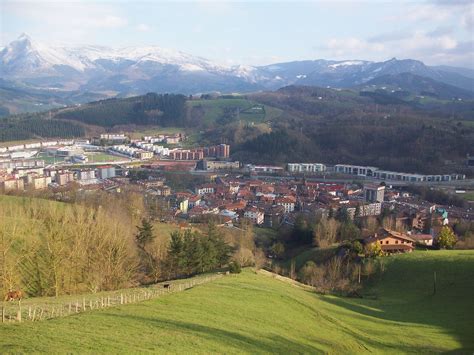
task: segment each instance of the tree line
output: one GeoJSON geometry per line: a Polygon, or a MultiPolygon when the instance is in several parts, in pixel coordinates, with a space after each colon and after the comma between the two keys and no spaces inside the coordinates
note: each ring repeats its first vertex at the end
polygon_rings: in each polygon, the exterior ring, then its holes
{"type": "Polygon", "coordinates": [[[160,94],[150,93],[146,95],[123,99],[118,98],[103,100],[87,104],[82,107],[63,111],[58,113],[55,117],[63,119],[79,121],[84,123],[106,127],[112,127],[116,125],[125,125],[129,124],[144,125],[180,126],[184,126],[186,118],[186,96],[177,94],[160,94]]]}
{"type": "Polygon", "coordinates": [[[149,219],[141,196],[133,193],[117,196],[100,192],[95,195],[84,197],[69,196],[75,203],[62,203],[33,198],[0,197],[0,290],[4,292],[14,289],[20,289],[30,296],[55,296],[118,289],[211,271],[229,264],[240,247],[227,239],[223,232],[212,223],[202,230],[192,229],[164,233],[160,231],[160,224],[155,224],[149,219]]]}
{"type": "Polygon", "coordinates": [[[63,121],[38,118],[24,119],[8,118],[0,119],[0,141],[6,141],[23,140],[41,137],[47,138],[52,137],[70,138],[81,137],[85,135],[85,131],[83,127],[72,122],[67,122],[63,121]]]}

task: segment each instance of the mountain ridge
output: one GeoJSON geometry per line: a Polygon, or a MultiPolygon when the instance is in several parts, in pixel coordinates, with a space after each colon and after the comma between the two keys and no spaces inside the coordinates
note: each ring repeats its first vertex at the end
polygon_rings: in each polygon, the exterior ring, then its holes
{"type": "Polygon", "coordinates": [[[342,88],[356,88],[379,77],[409,73],[451,85],[474,93],[474,71],[464,68],[440,66],[436,67],[428,66],[419,60],[394,58],[381,62],[362,60],[328,60],[322,59],[286,62],[260,66],[236,65],[223,65],[204,58],[179,51],[156,46],[128,47],[114,49],[106,46],[88,45],[76,47],[56,46],[45,45],[33,39],[25,33],[0,50],[0,77],[23,87],[38,90],[45,90],[50,94],[61,91],[72,91],[94,93],[110,96],[122,96],[139,95],[148,92],[194,94],[217,91],[222,93],[251,92],[266,90],[275,90],[288,85],[297,85],[342,88]]]}

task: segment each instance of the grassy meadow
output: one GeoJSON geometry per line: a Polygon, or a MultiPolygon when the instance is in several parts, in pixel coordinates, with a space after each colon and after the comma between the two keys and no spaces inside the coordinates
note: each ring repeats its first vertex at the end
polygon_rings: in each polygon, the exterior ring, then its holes
{"type": "Polygon", "coordinates": [[[0,352],[90,352],[105,352],[126,353],[135,352],[184,353],[357,353],[418,353],[449,352],[472,353],[474,342],[472,335],[474,307],[474,251],[431,251],[385,258],[385,272],[369,280],[362,299],[319,295],[300,287],[248,270],[238,275],[231,275],[186,291],[141,303],[100,310],[43,322],[0,325],[0,352]],[[437,292],[433,296],[433,270],[437,273],[437,292]]]}
{"type": "Polygon", "coordinates": [[[211,123],[222,117],[225,108],[239,108],[241,111],[239,115],[242,121],[259,123],[264,121],[273,120],[279,117],[283,111],[277,108],[266,105],[259,104],[254,101],[243,98],[216,98],[218,99],[202,100],[197,100],[189,101],[188,103],[191,107],[195,107],[199,106],[203,108],[205,113],[203,121],[211,123]],[[257,107],[264,107],[264,110],[257,109],[257,107]]]}

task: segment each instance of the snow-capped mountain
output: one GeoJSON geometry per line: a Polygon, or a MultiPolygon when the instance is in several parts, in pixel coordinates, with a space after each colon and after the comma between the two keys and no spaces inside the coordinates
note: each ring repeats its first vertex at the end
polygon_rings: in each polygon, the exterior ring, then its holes
{"type": "Polygon", "coordinates": [[[358,87],[376,78],[408,73],[428,78],[474,91],[473,79],[462,75],[462,69],[445,67],[429,67],[419,61],[409,59],[403,60],[392,59],[384,62],[375,62],[360,60],[335,61],[331,60],[312,60],[281,63],[258,67],[241,65],[233,66],[222,65],[210,60],[179,51],[154,46],[115,48],[100,46],[63,47],[47,45],[34,40],[25,34],[21,36],[0,50],[0,78],[36,89],[62,91],[95,92],[124,95],[139,94],[151,91],[160,92],[177,92],[188,94],[213,91],[230,92],[244,92],[269,89],[276,89],[291,84],[302,85],[340,87],[358,87]]]}
{"type": "Polygon", "coordinates": [[[71,48],[67,47],[47,46],[33,40],[27,34],[22,34],[18,39],[12,42],[1,51],[0,56],[5,75],[11,75],[22,76],[34,73],[38,70],[53,70],[58,66],[67,66],[79,72],[94,69],[102,69],[101,61],[108,61],[116,63],[131,62],[135,65],[145,62],[153,62],[165,65],[177,65],[184,71],[231,71],[231,68],[218,65],[208,60],[185,53],[155,46],[143,47],[129,47],[117,49],[101,46],[87,46],[71,48]]]}
{"type": "Polygon", "coordinates": [[[9,44],[0,51],[1,77],[10,80],[22,80],[39,87],[54,87],[58,89],[81,89],[118,91],[122,92],[123,86],[129,87],[130,91],[145,89],[161,91],[158,84],[152,84],[163,76],[163,83],[167,90],[174,90],[173,85],[168,85],[171,77],[175,78],[178,84],[182,75],[188,80],[196,80],[211,81],[212,85],[203,84],[203,90],[226,89],[224,79],[237,87],[250,89],[255,81],[254,67],[238,66],[234,67],[221,65],[206,59],[182,52],[154,46],[140,47],[129,47],[117,49],[102,46],[62,47],[45,45],[32,39],[27,34],[22,34],[19,38],[9,44]]]}

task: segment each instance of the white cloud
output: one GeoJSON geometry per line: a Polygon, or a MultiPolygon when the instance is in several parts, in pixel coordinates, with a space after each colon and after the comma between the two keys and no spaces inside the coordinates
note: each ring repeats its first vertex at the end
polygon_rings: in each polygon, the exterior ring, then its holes
{"type": "Polygon", "coordinates": [[[472,33],[474,30],[474,5],[473,5],[469,7],[469,8],[464,14],[462,18],[462,24],[466,29],[468,31],[472,34],[472,33]]]}
{"type": "Polygon", "coordinates": [[[150,26],[149,26],[146,24],[141,23],[136,26],[136,29],[141,32],[147,32],[151,30],[150,26]]]}
{"type": "Polygon", "coordinates": [[[94,25],[99,28],[118,28],[126,26],[129,22],[127,20],[121,17],[112,15],[107,15],[103,20],[99,21],[94,21],[94,25]]]}
{"type": "Polygon", "coordinates": [[[13,16],[28,24],[30,34],[34,37],[41,37],[42,40],[51,40],[48,36],[54,34],[54,41],[90,41],[90,36],[97,33],[97,30],[105,30],[122,28],[127,26],[128,22],[127,18],[121,15],[113,3],[103,2],[87,2],[69,1],[65,2],[55,1],[49,2],[41,1],[4,1],[2,4],[2,11],[4,16],[13,16]]]}
{"type": "Polygon", "coordinates": [[[346,38],[329,38],[324,45],[316,49],[323,52],[325,57],[344,60],[349,59],[359,58],[375,60],[383,60],[393,57],[418,59],[430,64],[437,64],[448,63],[472,67],[472,62],[474,58],[474,48],[468,43],[461,42],[445,31],[417,31],[408,36],[396,35],[392,36],[389,34],[371,38],[368,40],[352,37],[346,38]]]}
{"type": "Polygon", "coordinates": [[[353,37],[347,38],[332,38],[328,40],[326,44],[322,46],[322,49],[329,53],[333,57],[343,58],[362,55],[364,53],[370,52],[373,54],[377,52],[383,52],[385,48],[383,44],[375,42],[369,42],[369,41],[353,37]]]}

